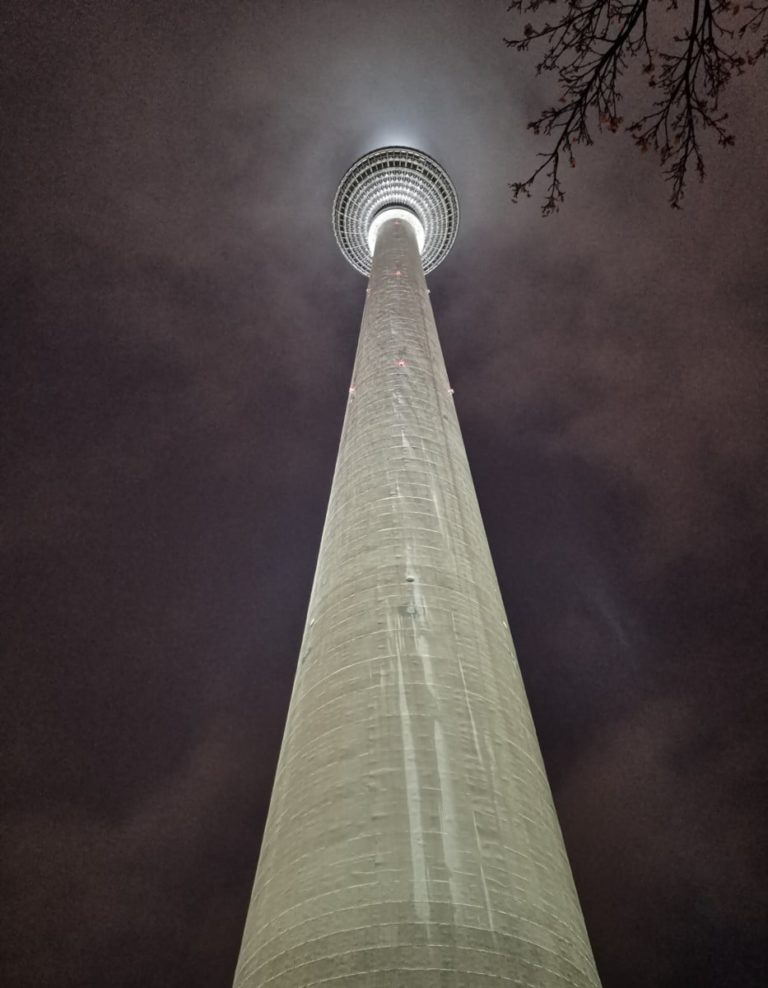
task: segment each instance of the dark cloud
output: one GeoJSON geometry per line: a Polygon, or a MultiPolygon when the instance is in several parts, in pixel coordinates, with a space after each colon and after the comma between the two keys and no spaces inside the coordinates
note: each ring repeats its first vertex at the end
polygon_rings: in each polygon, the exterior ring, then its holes
{"type": "Polygon", "coordinates": [[[234,968],[310,587],[364,296],[364,282],[337,254],[329,224],[336,182],[356,156],[381,143],[413,143],[438,157],[458,185],[462,230],[450,257],[429,282],[477,489],[605,988],[765,985],[765,792],[766,404],[765,400],[766,226],[764,70],[738,79],[729,98],[738,148],[708,153],[708,182],[690,187],[684,214],[669,212],[659,169],[618,134],[578,156],[563,213],[543,223],[536,199],[511,206],[506,183],[527,171],[537,148],[524,123],[545,99],[540,80],[500,42],[510,28],[503,4],[167,3],[11,3],[4,13],[0,368],[2,429],[1,612],[4,662],[3,983],[11,985],[228,985],[234,968]]]}
{"type": "Polygon", "coordinates": [[[582,756],[560,792],[558,803],[565,832],[570,834],[576,878],[589,913],[594,915],[591,932],[605,984],[647,985],[649,966],[658,985],[692,983],[703,986],[743,983],[759,985],[764,970],[765,848],[759,837],[762,821],[752,788],[761,773],[750,732],[735,729],[705,741],[707,711],[682,695],[650,702],[625,719],[582,756]],[[642,961],[652,943],[653,961],[642,961]]]}

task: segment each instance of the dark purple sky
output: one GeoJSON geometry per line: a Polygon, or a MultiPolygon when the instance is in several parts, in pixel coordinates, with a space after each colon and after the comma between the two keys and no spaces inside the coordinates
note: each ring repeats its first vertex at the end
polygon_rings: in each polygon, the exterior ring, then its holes
{"type": "Polygon", "coordinates": [[[619,134],[578,156],[562,214],[544,222],[535,199],[513,207],[506,183],[527,174],[538,146],[524,125],[546,98],[529,65],[500,40],[515,30],[502,2],[111,2],[11,0],[0,15],[2,34],[2,331],[0,335],[3,770],[0,983],[11,988],[228,988],[233,973],[295,664],[345,403],[365,284],[334,247],[329,211],[337,181],[358,154],[385,143],[410,143],[436,156],[455,180],[463,212],[458,244],[429,282],[468,453],[604,988],[763,988],[768,981],[766,670],[768,194],[765,67],[736,82],[729,96],[737,149],[708,153],[708,182],[691,186],[683,213],[671,212],[658,168],[619,134]]]}

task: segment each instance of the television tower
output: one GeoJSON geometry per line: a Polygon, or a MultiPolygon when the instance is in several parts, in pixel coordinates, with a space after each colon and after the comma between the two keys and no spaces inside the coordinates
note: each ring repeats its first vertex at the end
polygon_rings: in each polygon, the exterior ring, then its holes
{"type": "Polygon", "coordinates": [[[455,188],[438,162],[413,148],[387,147],[362,156],[343,177],[333,204],[334,233],[344,256],[369,279],[356,360],[289,713],[236,974],[235,988],[595,988],[599,982],[528,706],[486,538],[439,344],[425,276],[447,256],[456,236],[459,214],[455,188]]]}

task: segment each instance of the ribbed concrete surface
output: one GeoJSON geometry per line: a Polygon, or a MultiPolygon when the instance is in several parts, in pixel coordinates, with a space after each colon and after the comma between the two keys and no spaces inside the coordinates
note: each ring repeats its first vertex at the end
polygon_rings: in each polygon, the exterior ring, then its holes
{"type": "Polygon", "coordinates": [[[237,988],[297,988],[316,985],[403,988],[599,985],[533,728],[473,488],[413,232],[406,224],[389,221],[379,235],[344,428],[287,726],[235,982],[237,988]]]}

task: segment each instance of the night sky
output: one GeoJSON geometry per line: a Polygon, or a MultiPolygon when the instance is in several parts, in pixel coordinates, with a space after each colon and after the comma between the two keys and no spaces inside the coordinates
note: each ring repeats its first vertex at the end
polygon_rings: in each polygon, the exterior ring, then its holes
{"type": "Polygon", "coordinates": [[[139,2],[11,0],[0,13],[2,302],[0,344],[2,619],[1,983],[9,988],[229,988],[236,960],[297,656],[347,393],[366,284],[335,247],[329,215],[336,184],[356,156],[385,143],[408,143],[436,156],[455,181],[463,214],[457,244],[429,283],[467,450],[578,888],[605,988],[763,988],[768,982],[768,801],[766,797],[768,534],[766,343],[768,303],[767,65],[737,80],[727,100],[737,147],[708,150],[708,180],[691,184],[682,213],[671,211],[659,167],[619,133],[578,154],[561,214],[542,220],[538,197],[513,206],[507,183],[528,175],[540,143],[524,127],[546,101],[547,85],[501,40],[517,28],[502,2],[139,2]]]}

